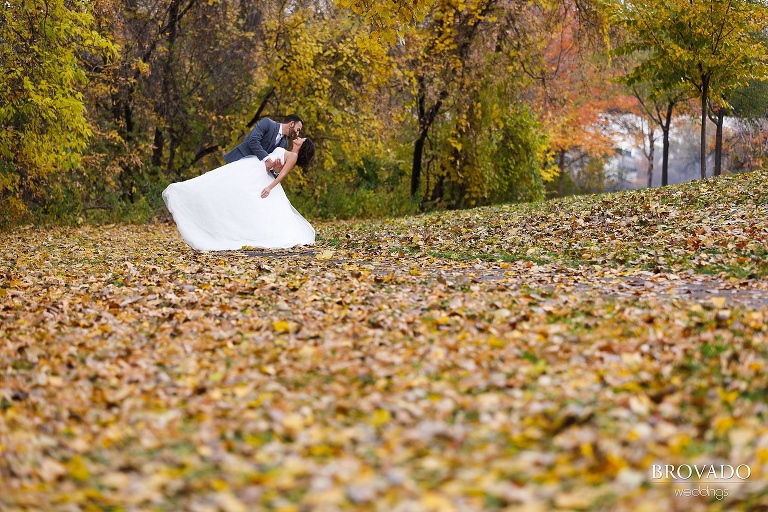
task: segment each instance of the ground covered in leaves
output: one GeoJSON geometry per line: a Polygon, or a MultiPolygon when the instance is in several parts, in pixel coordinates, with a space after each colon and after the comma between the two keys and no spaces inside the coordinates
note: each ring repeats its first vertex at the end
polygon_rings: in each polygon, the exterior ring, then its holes
{"type": "Polygon", "coordinates": [[[652,190],[444,213],[396,220],[319,224],[317,246],[284,251],[193,252],[183,242],[172,224],[17,230],[5,235],[0,253],[0,510],[383,510],[727,510],[768,508],[768,373],[768,265],[768,173],[761,172],[652,190]],[[750,479],[727,487],[728,497],[675,497],[673,485],[652,480],[651,464],[710,464],[750,465],[750,479]]]}

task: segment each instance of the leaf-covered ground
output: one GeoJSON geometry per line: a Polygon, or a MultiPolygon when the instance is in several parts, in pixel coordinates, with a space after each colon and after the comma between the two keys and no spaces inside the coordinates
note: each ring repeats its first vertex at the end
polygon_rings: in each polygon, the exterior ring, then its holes
{"type": "Polygon", "coordinates": [[[653,190],[445,213],[395,220],[318,224],[318,245],[289,251],[193,252],[170,224],[18,230],[5,235],[0,255],[0,510],[383,510],[650,510],[758,509],[768,506],[768,327],[768,265],[768,173],[762,172],[653,190]],[[675,498],[672,486],[651,481],[651,464],[749,464],[752,474],[746,483],[729,486],[726,498],[675,498]]]}

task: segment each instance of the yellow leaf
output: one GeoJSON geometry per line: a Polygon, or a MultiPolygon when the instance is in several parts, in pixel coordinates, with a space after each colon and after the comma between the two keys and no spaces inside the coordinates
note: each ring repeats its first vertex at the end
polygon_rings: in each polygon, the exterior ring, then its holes
{"type": "Polygon", "coordinates": [[[277,321],[273,322],[273,329],[274,329],[276,333],[280,333],[289,332],[290,330],[290,323],[286,321],[277,321]]]}
{"type": "Polygon", "coordinates": [[[115,489],[123,489],[129,486],[131,482],[131,478],[127,473],[119,472],[112,472],[108,473],[100,478],[100,482],[104,485],[110,488],[115,489]]]}
{"type": "Polygon", "coordinates": [[[224,491],[228,489],[228,484],[224,481],[218,478],[215,478],[211,483],[211,485],[215,490],[220,491],[224,491]]]}
{"type": "MultiPolygon", "coordinates": [[[[245,512],[250,509],[231,492],[220,492],[216,497],[218,508],[224,512],[245,512]]],[[[222,483],[226,486],[225,482],[222,483]]]]}
{"type": "Polygon", "coordinates": [[[300,431],[304,426],[304,420],[301,414],[296,413],[292,413],[284,416],[282,423],[285,428],[290,432],[294,433],[300,431]]]}
{"type": "Polygon", "coordinates": [[[385,409],[377,409],[373,414],[369,421],[369,423],[375,427],[378,427],[386,424],[391,421],[391,415],[389,411],[385,409]]]}
{"type": "Polygon", "coordinates": [[[335,454],[334,448],[328,445],[324,444],[316,445],[310,447],[310,451],[311,455],[316,456],[327,456],[335,454]]]}
{"type": "Polygon", "coordinates": [[[332,250],[326,250],[316,255],[316,259],[321,261],[330,260],[334,255],[336,251],[332,250]]]}
{"type": "Polygon", "coordinates": [[[241,385],[235,388],[234,389],[234,395],[238,398],[242,398],[252,391],[252,387],[245,385],[241,385]]]}
{"type": "Polygon", "coordinates": [[[80,481],[86,481],[90,477],[90,473],[83,460],[79,455],[74,455],[65,465],[68,475],[74,479],[80,481]]]}
{"type": "Polygon", "coordinates": [[[734,419],[729,416],[721,416],[716,419],[715,424],[715,428],[718,434],[722,434],[729,430],[735,423],[734,419]]]}
{"type": "Polygon", "coordinates": [[[714,306],[719,309],[724,307],[726,303],[726,298],[724,297],[713,297],[712,296],[711,301],[714,306]]]}
{"type": "Polygon", "coordinates": [[[722,401],[731,404],[739,397],[739,390],[726,391],[721,388],[717,390],[722,401]]]}
{"type": "Polygon", "coordinates": [[[448,499],[433,492],[429,492],[421,498],[421,504],[424,510],[445,512],[456,510],[454,506],[448,499]]]}
{"type": "Polygon", "coordinates": [[[489,346],[492,348],[503,348],[506,344],[504,341],[492,335],[489,338],[489,346]]]}
{"type": "Polygon", "coordinates": [[[493,312],[492,314],[494,322],[499,323],[504,321],[512,315],[511,311],[505,308],[501,308],[493,312]]]}

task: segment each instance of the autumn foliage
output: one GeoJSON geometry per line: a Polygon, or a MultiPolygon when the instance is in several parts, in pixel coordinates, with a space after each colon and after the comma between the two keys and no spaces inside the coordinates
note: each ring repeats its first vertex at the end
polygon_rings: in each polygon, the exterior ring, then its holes
{"type": "MultiPolygon", "coordinates": [[[[0,79],[0,200],[3,206],[0,221],[5,228],[31,221],[71,224],[142,221],[165,214],[159,192],[170,182],[191,178],[221,165],[223,152],[237,144],[260,117],[299,113],[319,150],[315,168],[291,174],[288,184],[295,204],[311,218],[375,217],[541,199],[546,196],[605,189],[605,163],[616,154],[617,138],[613,114],[638,112],[627,84],[644,86],[648,105],[680,87],[683,100],[718,120],[717,162],[729,151],[736,160],[760,161],[760,148],[742,159],[738,144],[721,135],[725,112],[735,112],[745,120],[759,119],[762,113],[739,110],[736,95],[765,77],[764,45],[759,32],[766,8],[755,2],[699,2],[674,4],[687,17],[680,23],[658,2],[471,0],[357,2],[237,2],[181,0],[6,2],[0,20],[3,41],[0,57],[7,72],[0,79]],[[586,168],[596,175],[593,185],[570,186],[586,168]],[[717,41],[706,34],[723,34],[717,41]]],[[[702,137],[700,160],[706,164],[710,141],[702,137]]],[[[753,86],[750,102],[761,104],[762,89],[753,86]]],[[[690,108],[677,105],[673,115],[683,117],[690,108]]]]}

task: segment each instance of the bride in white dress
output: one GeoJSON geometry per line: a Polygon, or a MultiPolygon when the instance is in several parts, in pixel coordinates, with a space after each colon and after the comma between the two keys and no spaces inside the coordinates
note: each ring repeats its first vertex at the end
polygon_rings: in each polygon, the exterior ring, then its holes
{"type": "Polygon", "coordinates": [[[290,151],[280,148],[275,149],[268,158],[283,162],[282,170],[275,178],[266,171],[265,162],[255,157],[246,157],[208,172],[196,178],[169,185],[162,194],[165,203],[185,241],[195,250],[238,250],[245,246],[263,248],[287,248],[299,245],[313,244],[315,240],[315,229],[291,205],[280,183],[295,165],[305,167],[314,156],[314,145],[309,138],[296,138],[290,151]]]}

